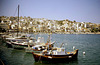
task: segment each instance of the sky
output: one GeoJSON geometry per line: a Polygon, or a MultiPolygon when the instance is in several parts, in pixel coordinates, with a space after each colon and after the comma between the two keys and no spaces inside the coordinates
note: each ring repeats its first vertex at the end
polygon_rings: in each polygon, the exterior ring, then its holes
{"type": "Polygon", "coordinates": [[[75,21],[74,20],[77,22],[87,22],[96,23],[100,23],[100,0],[0,0],[0,16],[17,16],[17,8],[19,3],[20,7],[20,11],[19,9],[20,16],[24,16],[28,17],[29,16],[33,18],[44,18],[52,20],[63,20],[67,19],[71,21],[75,21]]]}

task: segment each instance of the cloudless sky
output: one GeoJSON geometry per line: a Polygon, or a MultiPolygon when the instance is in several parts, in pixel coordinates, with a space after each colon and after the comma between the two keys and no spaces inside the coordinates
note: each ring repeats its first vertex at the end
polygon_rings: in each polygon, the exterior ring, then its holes
{"type": "Polygon", "coordinates": [[[0,16],[17,16],[17,12],[16,8],[17,8],[19,3],[20,7],[20,16],[24,16],[28,17],[29,16],[33,18],[46,18],[52,20],[63,20],[67,19],[71,21],[75,20],[77,22],[89,22],[96,23],[100,23],[100,0],[0,0],[0,16]]]}

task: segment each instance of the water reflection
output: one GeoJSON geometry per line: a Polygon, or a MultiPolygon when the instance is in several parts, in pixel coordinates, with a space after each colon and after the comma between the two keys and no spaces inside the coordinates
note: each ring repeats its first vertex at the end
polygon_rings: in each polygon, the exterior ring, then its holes
{"type": "Polygon", "coordinates": [[[65,65],[69,64],[68,65],[72,64],[70,65],[78,65],[78,58],[74,59],[69,61],[56,63],[43,62],[42,61],[38,62],[34,62],[34,65],[63,65],[61,64],[65,65]]]}

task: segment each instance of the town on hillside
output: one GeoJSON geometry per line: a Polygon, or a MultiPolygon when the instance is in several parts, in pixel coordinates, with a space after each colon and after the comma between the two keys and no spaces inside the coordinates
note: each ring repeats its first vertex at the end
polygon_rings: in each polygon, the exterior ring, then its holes
{"type": "Polygon", "coordinates": [[[20,16],[19,18],[19,22],[18,19],[17,15],[16,17],[10,16],[8,16],[10,17],[6,16],[0,16],[0,32],[16,32],[18,30],[19,32],[28,33],[55,33],[70,34],[78,34],[76,33],[81,34],[99,34],[100,32],[100,24],[93,23],[89,22],[76,22],[75,20],[73,21],[67,20],[69,19],[63,20],[51,20],[43,18],[32,18],[28,16],[29,17],[23,16],[25,17],[20,16]]]}

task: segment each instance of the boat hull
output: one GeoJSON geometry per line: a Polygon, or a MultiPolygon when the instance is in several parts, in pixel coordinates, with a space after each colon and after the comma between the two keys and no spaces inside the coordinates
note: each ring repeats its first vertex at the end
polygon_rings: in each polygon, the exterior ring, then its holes
{"type": "Polygon", "coordinates": [[[25,49],[23,48],[27,46],[23,45],[20,45],[12,44],[12,47],[15,49],[25,49]]]}
{"type": "Polygon", "coordinates": [[[56,63],[61,62],[68,62],[74,60],[76,60],[78,55],[78,50],[75,50],[75,54],[71,54],[61,55],[49,55],[37,54],[33,52],[32,53],[34,58],[36,62],[40,61],[49,62],[58,62],[56,63]]]}
{"type": "MultiPolygon", "coordinates": [[[[28,45],[16,44],[13,43],[11,44],[14,49],[26,49],[24,48],[28,47],[28,45]]],[[[32,47],[32,45],[29,46],[32,47]]]]}
{"type": "Polygon", "coordinates": [[[13,48],[11,42],[8,42],[7,40],[6,45],[8,48],[13,48]]]}

